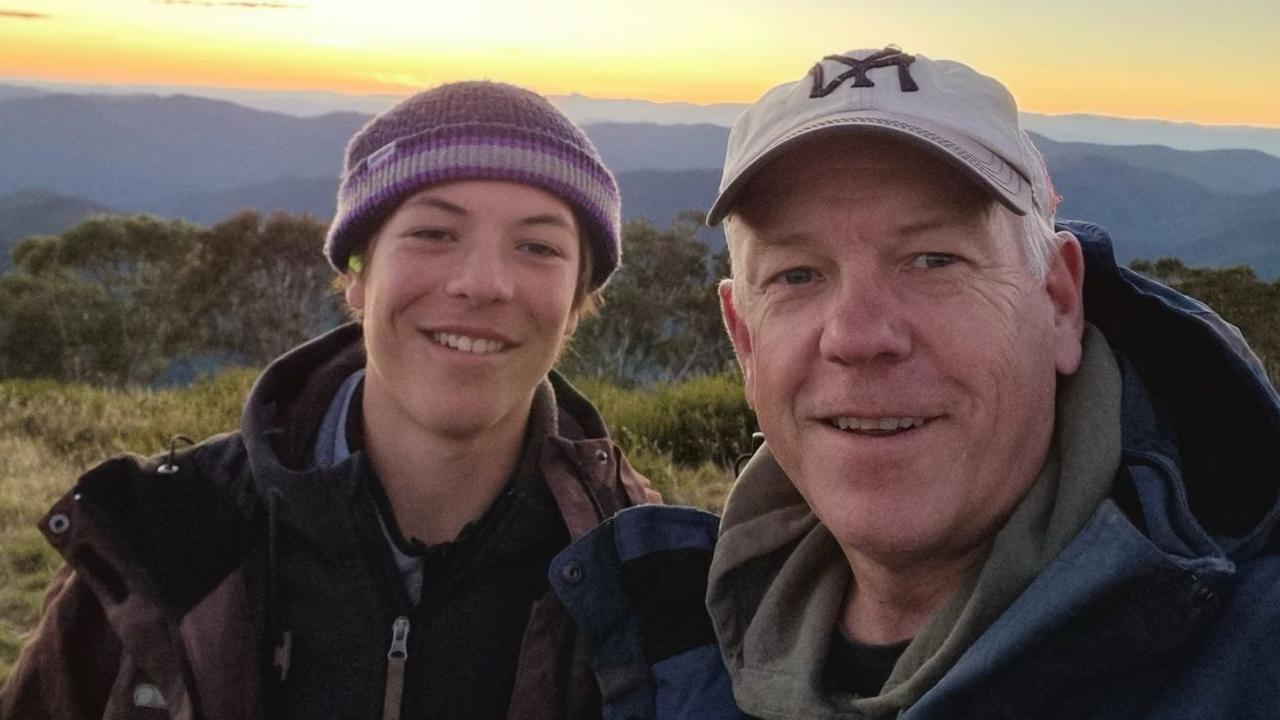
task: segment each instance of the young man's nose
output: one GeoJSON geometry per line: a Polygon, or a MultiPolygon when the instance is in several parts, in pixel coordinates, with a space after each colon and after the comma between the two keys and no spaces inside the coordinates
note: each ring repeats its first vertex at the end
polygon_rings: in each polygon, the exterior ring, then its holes
{"type": "Polygon", "coordinates": [[[482,305],[510,301],[514,294],[513,270],[499,248],[485,244],[478,244],[465,253],[453,271],[446,285],[446,290],[450,296],[466,300],[474,305],[482,305]]]}

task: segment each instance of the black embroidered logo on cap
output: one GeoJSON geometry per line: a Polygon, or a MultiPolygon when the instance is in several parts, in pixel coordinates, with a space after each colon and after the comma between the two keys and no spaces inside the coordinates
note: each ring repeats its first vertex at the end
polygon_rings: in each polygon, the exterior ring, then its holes
{"type": "Polygon", "coordinates": [[[810,98],[818,98],[827,96],[851,77],[856,78],[851,87],[876,87],[866,74],[869,69],[897,66],[900,90],[904,92],[918,92],[918,86],[910,75],[909,66],[915,60],[914,56],[903,53],[900,49],[889,47],[864,59],[860,59],[837,55],[828,55],[823,59],[838,62],[851,68],[835,78],[829,83],[824,84],[824,71],[821,63],[815,64],[811,71],[813,78],[813,86],[810,94],[810,98]]]}

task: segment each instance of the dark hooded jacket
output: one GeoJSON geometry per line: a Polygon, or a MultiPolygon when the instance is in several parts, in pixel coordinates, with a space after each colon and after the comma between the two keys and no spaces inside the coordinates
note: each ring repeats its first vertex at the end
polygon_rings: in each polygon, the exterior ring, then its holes
{"type": "MultiPolygon", "coordinates": [[[[716,541],[714,517],[684,508],[657,507],[628,509],[564,550],[553,562],[551,580],[593,650],[592,663],[627,681],[603,686],[606,716],[674,718],[896,718],[900,720],[1142,718],[1261,720],[1280,717],[1280,521],[1280,397],[1238,331],[1200,303],[1116,265],[1108,236],[1096,225],[1067,223],[1085,250],[1085,319],[1106,337],[1119,387],[1117,468],[1109,489],[1044,568],[925,685],[899,705],[870,702],[824,685],[820,648],[804,663],[787,662],[801,645],[830,642],[835,618],[802,617],[809,604],[793,615],[760,612],[784,594],[804,599],[806,588],[778,580],[789,559],[824,542],[829,563],[844,564],[843,556],[804,507],[758,501],[745,510],[735,487],[716,541]],[[709,567],[708,615],[694,615],[688,598],[709,567]],[[745,521],[776,516],[771,526],[792,534],[780,539],[745,521]],[[664,603],[684,609],[679,623],[653,610],[664,603]]],[[[789,485],[764,447],[744,472],[789,485]]]]}
{"type": "Polygon", "coordinates": [[[630,469],[591,404],[554,373],[538,392],[547,399],[541,437],[526,437],[523,479],[518,471],[485,515],[450,545],[425,555],[426,586],[416,607],[409,601],[378,518],[379,489],[363,451],[325,468],[312,462],[318,428],[335,391],[364,361],[359,326],[347,325],[300,347],[272,364],[253,387],[239,430],[154,459],[121,456],[86,472],[40,523],[46,535],[67,562],[48,591],[44,615],[0,696],[0,718],[138,718],[385,717],[393,678],[403,671],[402,717],[599,718],[599,693],[574,629],[560,602],[547,592],[546,563],[561,547],[625,506],[659,500],[643,478],[630,469]]]}

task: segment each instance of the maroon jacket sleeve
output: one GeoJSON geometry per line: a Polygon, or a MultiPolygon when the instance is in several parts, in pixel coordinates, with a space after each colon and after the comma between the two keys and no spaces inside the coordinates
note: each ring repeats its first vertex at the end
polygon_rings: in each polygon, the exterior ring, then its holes
{"type": "Polygon", "coordinates": [[[121,644],[111,629],[95,596],[68,566],[64,566],[57,573],[46,594],[42,619],[27,643],[0,694],[0,720],[23,720],[101,718],[119,671],[121,644]]]}

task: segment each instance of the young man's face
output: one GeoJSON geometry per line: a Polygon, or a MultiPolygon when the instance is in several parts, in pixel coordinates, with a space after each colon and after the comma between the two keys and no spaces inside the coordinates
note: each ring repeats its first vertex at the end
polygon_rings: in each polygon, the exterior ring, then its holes
{"type": "Polygon", "coordinates": [[[559,198],[532,186],[502,181],[458,181],[430,187],[405,200],[371,241],[363,272],[353,275],[346,294],[349,304],[362,315],[367,356],[366,394],[396,406],[406,419],[435,434],[464,437],[506,421],[523,423],[535,388],[554,363],[562,344],[577,323],[573,303],[580,258],[579,228],[571,208],[559,198]]]}
{"type": "Polygon", "coordinates": [[[987,540],[1024,494],[1046,455],[1054,419],[1056,372],[1074,372],[1079,356],[1079,264],[1056,252],[1046,280],[1038,282],[1028,268],[1016,218],[943,162],[900,142],[842,137],[795,149],[762,171],[730,222],[737,263],[732,284],[721,287],[722,306],[744,373],[747,394],[774,455],[815,512],[845,548],[885,564],[908,563],[970,553],[987,540]]]}

